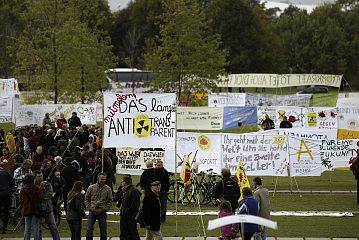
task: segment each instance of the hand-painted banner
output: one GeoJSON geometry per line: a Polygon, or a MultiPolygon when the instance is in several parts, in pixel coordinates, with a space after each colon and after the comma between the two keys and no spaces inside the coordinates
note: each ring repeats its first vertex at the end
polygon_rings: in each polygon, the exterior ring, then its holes
{"type": "Polygon", "coordinates": [[[335,129],[317,129],[313,130],[313,129],[310,130],[306,129],[294,128],[286,129],[282,128],[279,130],[279,134],[300,139],[322,140],[332,139],[336,139],[337,135],[337,130],[335,129]]]}
{"type": "Polygon", "coordinates": [[[338,93],[338,99],[343,98],[359,98],[359,92],[348,92],[344,93],[338,93]]]}
{"type": "Polygon", "coordinates": [[[9,97],[0,97],[0,123],[14,122],[13,121],[13,97],[7,96],[9,97]]]}
{"type": "Polygon", "coordinates": [[[351,139],[359,139],[359,131],[355,130],[339,129],[338,128],[337,134],[337,138],[338,140],[351,139]]]}
{"type": "Polygon", "coordinates": [[[177,120],[177,129],[187,129],[210,130],[218,130],[222,129],[223,121],[223,107],[211,107],[213,108],[205,107],[178,107],[177,120]]]}
{"type": "Polygon", "coordinates": [[[320,176],[323,171],[325,170],[322,164],[320,151],[321,141],[315,140],[299,139],[291,137],[288,137],[289,147],[289,156],[290,162],[289,166],[290,172],[290,176],[320,176]]]}
{"type": "Polygon", "coordinates": [[[0,91],[0,95],[1,97],[8,96],[14,96],[14,95],[19,93],[18,83],[16,79],[12,78],[8,79],[0,79],[0,84],[1,88],[0,91]]]}
{"type": "Polygon", "coordinates": [[[104,93],[104,147],[139,147],[151,148],[155,147],[166,148],[175,148],[176,117],[176,98],[175,94],[132,94],[110,93],[104,93]]]}
{"type": "Polygon", "coordinates": [[[335,108],[308,108],[306,109],[307,115],[306,127],[308,128],[327,129],[337,129],[338,127],[337,109],[335,108]]]}
{"type": "Polygon", "coordinates": [[[205,171],[212,168],[215,173],[220,174],[222,166],[221,161],[221,134],[208,134],[204,133],[182,132],[177,132],[177,152],[178,172],[180,172],[182,168],[182,163],[185,158],[185,156],[190,154],[191,167],[197,169],[198,172],[205,171]]]}
{"type": "Polygon", "coordinates": [[[291,106],[304,107],[308,107],[310,106],[310,102],[312,95],[310,94],[304,94],[298,95],[294,94],[290,95],[274,95],[270,94],[252,93],[246,93],[246,106],[291,106]]]}
{"type": "Polygon", "coordinates": [[[265,118],[265,114],[268,114],[271,120],[272,119],[273,120],[275,124],[275,128],[279,128],[280,123],[282,122],[284,117],[286,116],[288,120],[292,123],[294,129],[295,128],[302,128],[305,124],[305,109],[300,107],[280,106],[274,106],[272,107],[258,107],[257,110],[258,125],[261,125],[261,123],[264,119],[265,118]]]}
{"type": "Polygon", "coordinates": [[[289,163],[287,147],[287,138],[282,135],[255,135],[233,134],[225,134],[222,138],[222,166],[230,169],[232,174],[236,174],[238,163],[241,159],[247,175],[252,176],[254,175],[259,176],[288,176],[287,169],[288,163],[289,163]]]}
{"type": "Polygon", "coordinates": [[[359,141],[351,139],[347,140],[337,140],[331,139],[333,140],[322,140],[321,142],[320,149],[321,159],[323,167],[327,170],[334,168],[344,168],[349,167],[349,160],[353,157],[357,157],[357,152],[359,141]]]}
{"type": "Polygon", "coordinates": [[[342,75],[335,75],[313,74],[231,74],[226,77],[223,77],[221,81],[217,83],[217,87],[256,87],[267,88],[290,87],[297,86],[316,85],[338,87],[340,87],[342,75]]]}
{"type": "MultiPolygon", "coordinates": [[[[338,128],[340,129],[355,130],[359,130],[359,118],[358,120],[359,112],[359,107],[347,107],[345,108],[337,108],[338,112],[338,128]]],[[[359,102],[359,97],[358,100],[359,102]]]]}
{"type": "Polygon", "coordinates": [[[245,102],[246,94],[244,93],[219,93],[217,94],[213,93],[209,93],[208,96],[208,107],[213,107],[232,106],[245,106],[245,102]]]}
{"type": "Polygon", "coordinates": [[[72,112],[77,112],[77,116],[81,119],[82,124],[96,124],[96,105],[80,104],[48,104],[44,105],[15,105],[15,114],[16,126],[24,126],[32,124],[36,124],[42,127],[42,121],[45,115],[45,113],[49,113],[50,117],[55,122],[57,118],[62,112],[67,120],[71,116],[72,112]]]}
{"type": "Polygon", "coordinates": [[[116,154],[118,158],[118,163],[116,167],[116,173],[120,174],[141,175],[144,169],[146,169],[145,163],[147,160],[151,160],[154,163],[160,160],[164,163],[164,167],[169,171],[174,171],[172,162],[174,162],[174,149],[161,149],[139,148],[116,148],[116,154]]]}
{"type": "Polygon", "coordinates": [[[338,98],[337,100],[336,107],[343,108],[350,107],[359,108],[359,97],[354,97],[356,98],[338,98]]]}
{"type": "Polygon", "coordinates": [[[223,129],[229,129],[244,126],[252,126],[257,124],[257,108],[255,107],[224,107],[223,122],[223,129]]]}

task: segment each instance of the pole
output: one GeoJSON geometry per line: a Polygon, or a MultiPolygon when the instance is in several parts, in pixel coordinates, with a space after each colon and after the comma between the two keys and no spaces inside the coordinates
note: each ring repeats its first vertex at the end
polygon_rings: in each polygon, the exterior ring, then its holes
{"type": "Polygon", "coordinates": [[[279,176],[276,177],[275,185],[273,195],[274,198],[276,192],[278,180],[279,176]]]}
{"type": "MultiPolygon", "coordinates": [[[[175,180],[175,228],[176,234],[178,231],[178,182],[179,181],[175,180]]],[[[175,110],[176,118],[175,136],[175,178],[177,178],[177,167],[178,163],[177,158],[177,122],[177,114],[178,98],[176,93],[176,112],[175,110]]],[[[184,161],[183,164],[184,166],[184,161]]]]}
{"type": "Polygon", "coordinates": [[[105,171],[104,170],[104,143],[103,145],[104,137],[104,96],[102,93],[102,111],[103,115],[102,128],[102,145],[101,149],[102,157],[102,167],[101,172],[105,171]]]}

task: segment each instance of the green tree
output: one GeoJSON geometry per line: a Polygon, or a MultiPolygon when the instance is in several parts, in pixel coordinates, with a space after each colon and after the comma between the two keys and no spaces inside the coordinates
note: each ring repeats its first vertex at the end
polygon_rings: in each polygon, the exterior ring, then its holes
{"type": "Polygon", "coordinates": [[[156,80],[151,82],[152,89],[168,92],[178,92],[181,99],[181,92],[192,92],[198,90],[207,90],[213,88],[218,77],[224,73],[224,67],[226,64],[226,51],[221,49],[221,40],[218,34],[208,35],[206,31],[207,28],[204,13],[197,3],[189,0],[165,0],[163,3],[164,11],[160,19],[160,35],[158,40],[160,45],[155,46],[156,41],[152,41],[152,46],[148,47],[146,51],[145,58],[146,68],[155,74],[156,80]]]}

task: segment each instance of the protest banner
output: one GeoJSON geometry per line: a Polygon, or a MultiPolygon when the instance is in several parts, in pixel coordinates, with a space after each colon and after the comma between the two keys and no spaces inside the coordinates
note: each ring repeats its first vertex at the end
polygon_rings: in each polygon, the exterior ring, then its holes
{"type": "Polygon", "coordinates": [[[223,107],[178,107],[177,118],[177,129],[187,129],[208,130],[218,130],[222,129],[223,123],[223,107]]]}
{"type": "Polygon", "coordinates": [[[286,116],[288,120],[288,121],[292,122],[293,128],[302,128],[305,124],[305,109],[300,107],[286,106],[274,106],[270,107],[257,107],[257,113],[258,125],[261,125],[261,123],[264,119],[265,118],[265,114],[269,114],[269,118],[273,120],[275,124],[275,128],[279,128],[280,123],[283,121],[284,116],[286,116]]]}
{"type": "Polygon", "coordinates": [[[2,97],[0,97],[0,123],[4,123],[13,122],[13,98],[14,97],[10,96],[2,97]]]}
{"type": "Polygon", "coordinates": [[[246,93],[246,97],[245,102],[246,106],[275,106],[276,100],[275,95],[271,94],[255,93],[246,93]]]}
{"type": "Polygon", "coordinates": [[[336,107],[340,108],[344,108],[349,107],[359,108],[359,97],[354,97],[356,98],[338,98],[337,100],[336,107]]]}
{"type": "Polygon", "coordinates": [[[359,92],[347,92],[343,93],[338,93],[338,99],[343,98],[359,98],[359,92]]]}
{"type": "Polygon", "coordinates": [[[72,112],[77,112],[77,116],[81,119],[82,124],[96,124],[96,105],[82,104],[47,104],[45,105],[15,105],[15,116],[16,126],[24,126],[32,124],[37,124],[38,126],[42,126],[42,121],[45,115],[45,113],[49,113],[50,117],[55,122],[57,118],[62,112],[65,118],[67,119],[71,117],[72,112]]]}
{"type": "Polygon", "coordinates": [[[310,102],[312,95],[313,94],[302,94],[298,95],[294,94],[288,95],[275,95],[271,94],[253,93],[246,93],[246,106],[289,106],[308,107],[310,106],[310,102]]]}
{"type": "Polygon", "coordinates": [[[174,162],[174,149],[141,148],[130,148],[124,147],[122,148],[116,148],[116,155],[118,158],[118,163],[116,167],[116,173],[120,174],[141,175],[144,169],[146,169],[145,162],[150,159],[155,164],[159,159],[164,163],[164,167],[169,171],[174,171],[174,164],[171,163],[174,162]]]}
{"type": "Polygon", "coordinates": [[[104,147],[134,147],[157,148],[175,148],[176,118],[176,95],[171,93],[157,94],[146,94],[142,93],[136,94],[108,93],[104,93],[104,147]]]}
{"type": "Polygon", "coordinates": [[[230,74],[227,76],[222,78],[217,84],[218,87],[256,87],[267,88],[290,87],[299,86],[314,85],[340,87],[342,75],[336,75],[314,74],[230,74]]]}
{"type": "Polygon", "coordinates": [[[255,107],[224,107],[223,122],[223,129],[229,129],[244,126],[252,126],[257,124],[257,108],[255,107]]]}
{"type": "Polygon", "coordinates": [[[318,129],[312,130],[314,129],[307,130],[309,129],[292,128],[288,129],[283,128],[279,129],[279,134],[284,135],[290,137],[294,137],[300,139],[322,140],[332,139],[336,139],[337,135],[337,130],[335,129],[318,129]]]}
{"type": "Polygon", "coordinates": [[[0,87],[1,85],[0,91],[0,95],[1,97],[8,96],[14,96],[14,95],[19,93],[18,83],[16,79],[14,78],[11,78],[7,79],[0,79],[0,87]]]}
{"type": "Polygon", "coordinates": [[[339,129],[338,128],[337,135],[337,139],[341,140],[348,139],[359,139],[359,131],[355,130],[339,129]]]}
{"type": "Polygon", "coordinates": [[[338,112],[338,128],[340,129],[355,130],[359,130],[359,121],[358,117],[359,111],[359,107],[347,107],[345,108],[337,108],[338,112]]]}
{"type": "Polygon", "coordinates": [[[326,129],[338,129],[338,125],[337,108],[306,108],[306,114],[307,118],[306,125],[307,128],[326,129]]]}
{"type": "Polygon", "coordinates": [[[209,93],[208,96],[208,107],[214,107],[233,106],[245,106],[245,103],[246,93],[209,93]]]}
{"type": "Polygon", "coordinates": [[[358,140],[351,139],[347,140],[340,140],[332,139],[328,140],[321,140],[320,151],[322,164],[327,171],[333,168],[345,168],[350,166],[349,161],[352,157],[356,157],[357,155],[358,144],[359,142],[358,140]]]}
{"type": "Polygon", "coordinates": [[[190,155],[190,160],[192,167],[198,171],[205,171],[212,168],[215,173],[220,174],[222,165],[221,164],[221,134],[196,133],[192,132],[177,132],[177,150],[178,172],[180,172],[182,168],[182,162],[186,155],[190,155]]]}
{"type": "Polygon", "coordinates": [[[245,173],[249,176],[288,176],[287,169],[288,163],[287,138],[282,135],[255,135],[233,134],[224,134],[222,137],[222,167],[229,168],[232,174],[237,173],[238,162],[242,160],[245,173]]]}
{"type": "Polygon", "coordinates": [[[290,172],[290,176],[320,176],[323,171],[325,170],[322,165],[320,150],[321,141],[317,140],[300,139],[292,137],[288,137],[289,155],[290,162],[289,165],[290,172]]]}

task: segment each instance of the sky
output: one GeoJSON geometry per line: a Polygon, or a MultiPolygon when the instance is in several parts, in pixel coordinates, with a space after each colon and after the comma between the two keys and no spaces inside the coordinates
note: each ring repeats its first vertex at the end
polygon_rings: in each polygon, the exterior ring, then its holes
{"type": "MultiPolygon", "coordinates": [[[[326,2],[330,2],[332,3],[336,1],[334,0],[266,0],[269,2],[290,2],[294,4],[305,5],[317,5],[326,2]]],[[[109,2],[110,7],[112,11],[117,11],[117,10],[125,8],[130,0],[108,0],[109,2]]]]}

